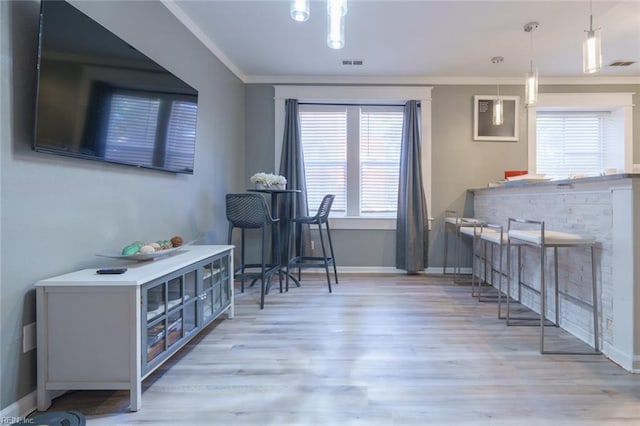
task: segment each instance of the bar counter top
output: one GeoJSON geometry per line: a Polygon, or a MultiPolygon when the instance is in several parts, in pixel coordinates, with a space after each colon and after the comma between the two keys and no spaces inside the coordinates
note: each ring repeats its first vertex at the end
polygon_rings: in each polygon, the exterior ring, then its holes
{"type": "Polygon", "coordinates": [[[621,173],[617,174],[585,177],[581,178],[567,179],[539,180],[518,180],[508,181],[501,184],[500,185],[469,189],[469,191],[474,193],[480,191],[519,188],[561,187],[566,187],[574,185],[588,184],[611,183],[616,184],[625,179],[634,178],[640,178],[640,174],[636,173],[621,173]]]}

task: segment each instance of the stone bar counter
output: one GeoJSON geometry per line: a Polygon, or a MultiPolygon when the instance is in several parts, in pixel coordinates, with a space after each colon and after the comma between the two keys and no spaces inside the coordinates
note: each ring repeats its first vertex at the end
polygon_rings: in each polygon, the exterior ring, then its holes
{"type": "MultiPolygon", "coordinates": [[[[509,217],[545,221],[545,229],[594,236],[598,242],[596,252],[596,275],[598,290],[599,327],[602,351],[605,355],[628,371],[640,372],[640,174],[617,174],[613,175],[568,180],[535,182],[513,181],[496,187],[473,189],[474,217],[506,227],[509,217]]],[[[590,308],[580,301],[591,303],[591,258],[589,249],[567,249],[559,248],[559,276],[560,288],[571,295],[568,297],[560,296],[560,327],[586,342],[593,342],[592,314],[590,308]]],[[[538,289],[540,284],[539,254],[530,248],[524,248],[522,252],[523,283],[538,289]]],[[[539,295],[523,287],[521,303],[539,313],[539,295]]],[[[549,250],[546,257],[545,274],[549,289],[553,290],[553,251],[549,250]]],[[[512,263],[512,295],[517,294],[515,265],[512,263]]],[[[552,291],[548,291],[548,318],[553,318],[552,291]]],[[[514,249],[512,260],[516,258],[514,249]]]]}

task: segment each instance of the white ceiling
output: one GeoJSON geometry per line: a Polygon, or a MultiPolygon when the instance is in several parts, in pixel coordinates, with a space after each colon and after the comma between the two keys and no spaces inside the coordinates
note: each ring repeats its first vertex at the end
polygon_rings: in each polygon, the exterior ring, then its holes
{"type": "MultiPolygon", "coordinates": [[[[531,34],[524,31],[524,24],[537,20],[541,25],[533,34],[533,56],[543,83],[548,79],[584,79],[582,72],[582,41],[589,22],[589,1],[562,1],[518,0],[486,1],[457,1],[349,0],[345,28],[345,48],[333,51],[326,44],[326,3],[320,0],[311,0],[311,18],[305,23],[296,22],[289,18],[289,0],[223,1],[163,0],[164,4],[237,75],[245,82],[302,82],[359,79],[363,81],[379,79],[403,81],[472,79],[519,78],[527,71],[531,54],[531,34]],[[342,60],[364,60],[364,66],[343,66],[342,60]],[[493,56],[504,56],[504,62],[495,66],[491,61],[493,56]]],[[[640,82],[640,0],[614,1],[595,0],[593,4],[594,27],[602,27],[604,68],[594,78],[640,82]],[[633,60],[635,64],[628,67],[607,67],[614,60],[633,60]]]]}

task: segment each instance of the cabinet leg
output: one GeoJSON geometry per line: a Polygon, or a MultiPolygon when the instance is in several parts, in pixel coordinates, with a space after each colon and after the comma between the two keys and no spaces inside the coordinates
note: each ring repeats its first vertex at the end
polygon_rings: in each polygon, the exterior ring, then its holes
{"type": "Polygon", "coordinates": [[[52,400],[50,392],[47,391],[43,389],[39,388],[37,391],[37,407],[38,411],[45,411],[51,406],[52,400]]]}
{"type": "Polygon", "coordinates": [[[136,381],[136,383],[132,384],[130,391],[130,411],[134,412],[139,410],[142,405],[142,392],[141,381],[136,381]]]}

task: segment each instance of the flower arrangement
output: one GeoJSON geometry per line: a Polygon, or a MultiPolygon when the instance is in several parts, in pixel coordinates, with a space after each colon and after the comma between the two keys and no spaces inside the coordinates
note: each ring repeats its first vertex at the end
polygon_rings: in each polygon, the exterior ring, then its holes
{"type": "Polygon", "coordinates": [[[250,177],[250,181],[255,184],[259,188],[264,188],[285,189],[287,181],[285,177],[280,175],[277,175],[269,173],[259,172],[250,177]]]}

